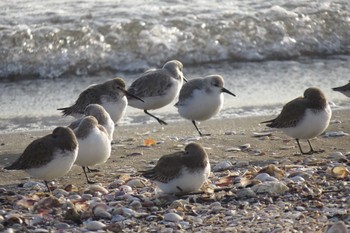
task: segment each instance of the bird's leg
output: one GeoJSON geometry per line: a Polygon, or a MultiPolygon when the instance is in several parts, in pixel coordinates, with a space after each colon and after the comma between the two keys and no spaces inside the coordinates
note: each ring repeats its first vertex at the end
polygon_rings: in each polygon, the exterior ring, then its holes
{"type": "Polygon", "coordinates": [[[156,119],[159,123],[159,124],[163,125],[167,125],[167,123],[159,118],[151,114],[146,110],[144,110],[144,114],[145,113],[150,116],[156,119]]]}
{"type": "Polygon", "coordinates": [[[181,192],[183,192],[183,189],[180,188],[182,187],[176,186],[177,189],[181,192]]]}
{"type": "Polygon", "coordinates": [[[309,155],[314,153],[315,152],[312,147],[309,141],[310,140],[307,140],[309,144],[310,148],[310,151],[308,152],[303,152],[301,148],[301,146],[299,142],[299,139],[296,139],[299,149],[302,155],[307,155],[308,154],[309,155]]]}
{"type": "Polygon", "coordinates": [[[309,140],[307,140],[308,143],[310,147],[310,151],[306,154],[309,154],[318,153],[318,151],[316,151],[313,149],[309,140]]]}
{"type": "Polygon", "coordinates": [[[82,166],[86,179],[88,184],[93,184],[97,183],[93,181],[90,181],[87,175],[86,171],[86,167],[84,166],[82,166]]]}
{"type": "Polygon", "coordinates": [[[202,138],[202,136],[210,136],[210,134],[202,134],[197,125],[195,121],[193,119],[192,122],[196,129],[202,138]]]}
{"type": "Polygon", "coordinates": [[[44,182],[48,190],[48,192],[52,193],[51,192],[51,190],[49,186],[47,181],[45,179],[44,182]]]}

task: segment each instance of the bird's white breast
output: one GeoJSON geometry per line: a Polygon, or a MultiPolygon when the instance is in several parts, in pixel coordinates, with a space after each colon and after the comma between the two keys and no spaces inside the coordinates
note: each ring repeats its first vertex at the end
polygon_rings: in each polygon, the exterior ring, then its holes
{"type": "Polygon", "coordinates": [[[111,144],[108,135],[96,128],[94,128],[90,134],[86,137],[82,139],[78,137],[79,149],[77,158],[75,164],[82,166],[91,166],[103,163],[107,161],[110,156],[111,152],[111,144]]]}
{"type": "Polygon", "coordinates": [[[73,151],[71,151],[58,149],[54,152],[54,156],[52,160],[47,164],[43,166],[36,168],[32,168],[25,171],[32,176],[45,180],[51,180],[62,176],[69,172],[76,160],[78,152],[78,148],[77,148],[73,151]]]}
{"type": "Polygon", "coordinates": [[[189,120],[204,121],[209,119],[215,115],[221,110],[223,106],[224,98],[223,93],[218,93],[214,91],[209,93],[202,89],[201,90],[195,89],[192,95],[187,98],[187,99],[182,101],[178,106],[178,111],[181,116],[189,120]]]}
{"type": "Polygon", "coordinates": [[[183,168],[180,175],[167,183],[157,182],[156,183],[159,189],[164,193],[172,193],[187,192],[191,192],[199,190],[203,184],[208,178],[210,173],[210,164],[209,161],[207,165],[204,169],[200,169],[194,172],[193,171],[189,171],[187,168],[183,168]]]}
{"type": "Polygon", "coordinates": [[[299,139],[310,139],[315,137],[319,135],[323,132],[325,131],[329,124],[332,112],[331,113],[331,109],[329,105],[327,105],[326,109],[315,112],[309,109],[305,110],[305,115],[301,121],[294,127],[286,128],[282,129],[286,134],[294,138],[299,139]]]}
{"type": "Polygon", "coordinates": [[[126,97],[124,95],[123,97],[118,99],[117,101],[113,101],[107,100],[102,98],[101,104],[109,114],[114,123],[118,123],[123,116],[125,115],[126,107],[128,105],[128,101],[126,97]]]}

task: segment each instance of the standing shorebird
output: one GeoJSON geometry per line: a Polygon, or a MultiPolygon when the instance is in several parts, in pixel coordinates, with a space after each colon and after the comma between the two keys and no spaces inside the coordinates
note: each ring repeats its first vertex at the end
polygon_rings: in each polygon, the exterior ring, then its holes
{"type": "Polygon", "coordinates": [[[82,119],[79,125],[74,131],[78,141],[79,145],[79,150],[77,158],[75,162],[76,165],[82,166],[88,184],[96,183],[91,181],[90,181],[86,173],[86,167],[104,163],[107,161],[110,156],[111,152],[111,144],[109,139],[107,130],[103,126],[99,125],[95,117],[91,116],[87,116],[82,119]]]}
{"type": "Polygon", "coordinates": [[[78,151],[78,142],[72,130],[64,127],[58,127],[53,130],[52,134],[47,135],[41,138],[37,139],[30,143],[19,158],[11,165],[3,168],[9,170],[23,170],[32,176],[44,180],[46,186],[49,192],[50,190],[47,181],[63,176],[71,169],[77,157],[78,151]]]}
{"type": "Polygon", "coordinates": [[[90,104],[98,104],[102,105],[107,112],[108,112],[114,123],[118,123],[120,119],[124,116],[128,102],[126,96],[130,96],[136,100],[142,102],[142,99],[132,94],[125,90],[125,82],[120,78],[115,78],[105,82],[101,84],[96,84],[90,86],[80,94],[74,105],[64,108],[60,108],[57,110],[62,110],[64,116],[71,115],[75,117],[81,117],[84,113],[86,106],[90,104]]]}
{"type": "Polygon", "coordinates": [[[84,112],[84,116],[72,122],[68,127],[74,130],[74,129],[78,128],[79,125],[82,120],[85,116],[93,116],[97,119],[98,123],[99,124],[103,126],[107,131],[109,136],[110,141],[112,141],[115,128],[114,122],[113,121],[108,113],[101,105],[97,104],[90,104],[85,108],[84,112]]]}
{"type": "Polygon", "coordinates": [[[208,178],[210,171],[210,165],[207,153],[201,145],[194,143],[190,143],[185,147],[185,151],[175,153],[162,156],[158,161],[154,168],[150,170],[142,172],[143,176],[155,182],[160,190],[165,193],[186,193],[198,190],[208,178]]]}
{"type": "Polygon", "coordinates": [[[167,105],[173,101],[178,95],[183,83],[183,80],[187,81],[183,75],[182,71],[183,69],[183,64],[177,60],[173,60],[167,62],[162,69],[155,69],[144,72],[141,76],[132,83],[128,90],[130,94],[143,98],[144,102],[140,102],[131,95],[127,96],[129,103],[129,105],[136,108],[143,109],[146,114],[156,119],[160,124],[167,125],[167,123],[159,118],[149,113],[148,110],[158,109],[163,107],[167,105]]]}
{"type": "Polygon", "coordinates": [[[319,135],[325,131],[329,124],[332,112],[330,107],[323,93],[320,89],[316,88],[307,88],[304,93],[304,97],[300,97],[293,100],[287,103],[283,108],[281,112],[276,118],[262,123],[268,123],[267,126],[273,128],[278,128],[282,130],[287,135],[296,139],[301,154],[312,154],[316,152],[312,147],[309,139],[313,138],[319,135]],[[310,151],[306,153],[302,151],[299,141],[299,139],[307,139],[310,149],[310,151]]]}
{"type": "Polygon", "coordinates": [[[204,78],[193,79],[184,84],[180,92],[179,101],[175,105],[178,109],[179,114],[184,118],[192,121],[200,136],[204,136],[203,135],[197,126],[195,121],[204,121],[209,119],[215,115],[221,110],[223,106],[224,98],[223,93],[227,93],[231,95],[236,96],[225,88],[224,87],[224,80],[222,76],[218,75],[210,75],[204,78]]]}
{"type": "Polygon", "coordinates": [[[343,86],[332,88],[334,91],[337,91],[343,94],[348,97],[350,97],[350,80],[349,83],[343,86]]]}

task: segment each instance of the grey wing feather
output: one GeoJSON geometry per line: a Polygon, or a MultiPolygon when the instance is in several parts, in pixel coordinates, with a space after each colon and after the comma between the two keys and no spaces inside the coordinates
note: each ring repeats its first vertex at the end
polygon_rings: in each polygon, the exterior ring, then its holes
{"type": "Polygon", "coordinates": [[[177,153],[166,155],[159,159],[158,163],[157,163],[156,167],[148,171],[143,172],[143,176],[152,180],[153,180],[165,183],[169,182],[172,179],[178,176],[180,172],[183,165],[181,161],[181,156],[184,152],[177,152],[177,153]]]}
{"type": "Polygon", "coordinates": [[[287,128],[296,126],[296,125],[302,118],[307,107],[308,106],[304,104],[300,105],[300,102],[304,102],[306,100],[303,98],[297,98],[286,104],[283,108],[280,114],[275,119],[263,122],[261,123],[270,123],[266,126],[273,128],[287,128]]]}
{"type": "Polygon", "coordinates": [[[12,170],[21,170],[39,167],[46,164],[50,162],[52,158],[53,150],[55,149],[52,145],[54,142],[54,138],[53,140],[52,135],[48,135],[46,136],[38,139],[29,144],[20,157],[11,165],[7,167],[5,167],[5,169],[12,170]],[[35,156],[35,159],[33,159],[33,156],[35,156]]]}
{"type": "MultiPolygon", "coordinates": [[[[144,73],[141,77],[134,81],[130,87],[129,86],[128,92],[141,98],[143,97],[162,96],[165,91],[166,90],[171,87],[172,83],[170,82],[169,81],[170,74],[166,71],[162,70],[158,70],[154,71],[151,71],[144,73]],[[158,88],[149,88],[149,83],[156,85],[156,83],[158,88]]],[[[129,97],[127,98],[133,98],[131,97],[127,96],[129,97]]]]}

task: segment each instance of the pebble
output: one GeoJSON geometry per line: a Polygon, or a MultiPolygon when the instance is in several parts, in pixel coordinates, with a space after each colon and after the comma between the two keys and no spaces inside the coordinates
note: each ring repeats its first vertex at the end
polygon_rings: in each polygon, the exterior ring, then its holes
{"type": "Polygon", "coordinates": [[[101,230],[105,227],[107,226],[103,223],[98,221],[88,221],[90,222],[85,222],[84,225],[87,230],[96,231],[101,230]]]}
{"type": "Polygon", "coordinates": [[[132,188],[140,188],[145,187],[145,184],[142,179],[136,178],[137,179],[133,179],[127,182],[126,185],[131,187],[132,188]]]}
{"type": "Polygon", "coordinates": [[[108,190],[100,185],[96,184],[92,185],[91,184],[88,188],[89,191],[95,192],[99,192],[103,194],[108,194],[109,192],[108,190]]]}
{"type": "Polygon", "coordinates": [[[277,179],[274,177],[273,177],[266,173],[259,173],[258,175],[254,177],[254,179],[259,180],[263,182],[268,181],[278,181],[278,179],[277,179]]]}
{"type": "Polygon", "coordinates": [[[232,163],[228,161],[223,161],[217,164],[213,167],[213,171],[216,172],[224,171],[230,169],[232,167],[232,163]]]}
{"type": "Polygon", "coordinates": [[[165,214],[164,215],[164,219],[165,221],[176,222],[181,221],[184,219],[181,216],[175,213],[167,213],[165,214]]]}
{"type": "Polygon", "coordinates": [[[38,182],[31,181],[24,183],[23,188],[27,188],[33,190],[42,190],[47,189],[45,185],[45,184],[38,182]]]}
{"type": "Polygon", "coordinates": [[[338,151],[336,152],[331,153],[328,157],[328,159],[330,159],[334,161],[343,161],[347,160],[347,158],[344,154],[343,156],[343,153],[338,151]]]}
{"type": "Polygon", "coordinates": [[[257,196],[255,192],[250,188],[241,188],[243,189],[238,189],[236,193],[237,197],[237,198],[241,199],[246,198],[253,198],[257,196]]]}
{"type": "Polygon", "coordinates": [[[55,226],[56,228],[62,230],[69,229],[71,227],[68,223],[60,222],[59,224],[58,222],[55,226]]]}

